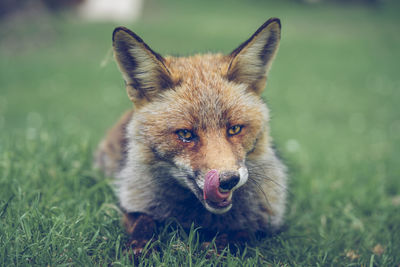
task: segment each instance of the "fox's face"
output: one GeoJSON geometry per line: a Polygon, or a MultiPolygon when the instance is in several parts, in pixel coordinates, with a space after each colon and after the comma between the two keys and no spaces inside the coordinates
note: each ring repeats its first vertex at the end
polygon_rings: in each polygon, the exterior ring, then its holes
{"type": "Polygon", "coordinates": [[[126,83],[128,95],[135,105],[136,111],[128,135],[134,136],[136,142],[144,144],[148,149],[139,153],[146,153],[147,164],[152,164],[153,160],[168,162],[172,166],[169,173],[183,186],[189,188],[209,211],[215,213],[226,213],[232,206],[232,198],[234,191],[246,183],[249,178],[245,160],[253,153],[257,153],[257,147],[268,142],[268,109],[259,97],[265,85],[268,70],[277,51],[280,37],[280,24],[278,19],[270,19],[256,31],[254,35],[229,55],[206,55],[183,58],[168,57],[164,58],[150,49],[138,36],[124,28],[118,28],[114,31],[113,42],[115,56],[126,83]]]}

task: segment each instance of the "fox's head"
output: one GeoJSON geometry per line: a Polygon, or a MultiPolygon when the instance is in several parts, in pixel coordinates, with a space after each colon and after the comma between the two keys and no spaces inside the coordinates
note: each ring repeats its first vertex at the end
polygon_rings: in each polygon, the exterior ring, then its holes
{"type": "Polygon", "coordinates": [[[212,213],[225,213],[232,207],[232,197],[235,191],[248,181],[248,171],[245,161],[264,153],[269,147],[268,110],[260,96],[265,86],[268,72],[278,48],[280,37],[280,20],[274,17],[266,22],[246,41],[228,55],[216,54],[198,55],[191,57],[163,57],[155,52],[134,33],[123,27],[115,28],[113,35],[114,55],[124,78],[128,95],[136,108],[134,116],[127,134],[132,141],[143,144],[146,149],[136,153],[143,153],[143,160],[149,166],[160,161],[167,163],[171,166],[169,173],[182,185],[191,190],[206,208],[212,213]]]}

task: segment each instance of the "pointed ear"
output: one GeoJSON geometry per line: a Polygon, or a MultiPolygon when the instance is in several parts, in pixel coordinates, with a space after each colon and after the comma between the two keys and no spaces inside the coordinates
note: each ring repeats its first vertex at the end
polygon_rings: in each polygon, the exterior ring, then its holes
{"type": "Polygon", "coordinates": [[[137,106],[149,101],[162,90],[173,86],[173,82],[169,71],[165,65],[165,60],[158,54],[153,51],[143,40],[130,30],[123,27],[117,27],[113,33],[113,42],[114,56],[125,81],[128,95],[131,101],[137,106]]]}
{"type": "Polygon", "coordinates": [[[278,49],[280,38],[280,34],[281,26],[279,18],[271,18],[262,25],[253,35],[230,54],[230,63],[227,74],[228,79],[235,82],[247,84],[250,90],[252,90],[258,94],[261,94],[265,86],[268,72],[278,49]]]}

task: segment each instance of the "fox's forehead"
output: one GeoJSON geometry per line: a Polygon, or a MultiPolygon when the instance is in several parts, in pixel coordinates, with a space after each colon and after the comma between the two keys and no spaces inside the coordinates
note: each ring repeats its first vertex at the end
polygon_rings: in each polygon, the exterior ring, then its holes
{"type": "Polygon", "coordinates": [[[247,124],[252,122],[256,118],[265,118],[268,112],[265,105],[257,95],[247,90],[247,86],[229,81],[225,76],[229,62],[221,55],[200,55],[187,58],[167,58],[167,65],[172,75],[180,80],[177,86],[164,92],[160,100],[150,104],[148,111],[158,119],[164,116],[164,121],[168,121],[169,126],[176,128],[200,128],[204,129],[225,127],[232,124],[247,124]]]}
{"type": "Polygon", "coordinates": [[[212,109],[210,105],[224,104],[229,99],[235,99],[244,93],[245,85],[234,84],[227,79],[226,75],[229,63],[229,59],[225,56],[221,54],[206,54],[187,57],[177,58],[175,57],[167,59],[168,68],[177,84],[173,90],[175,93],[175,98],[185,98],[198,106],[207,106],[208,109],[212,109]]]}
{"type": "Polygon", "coordinates": [[[222,78],[226,75],[229,65],[229,58],[221,54],[203,54],[187,57],[166,57],[166,64],[172,75],[174,80],[177,80],[184,83],[194,83],[198,82],[205,83],[210,82],[218,76],[222,78]]]}

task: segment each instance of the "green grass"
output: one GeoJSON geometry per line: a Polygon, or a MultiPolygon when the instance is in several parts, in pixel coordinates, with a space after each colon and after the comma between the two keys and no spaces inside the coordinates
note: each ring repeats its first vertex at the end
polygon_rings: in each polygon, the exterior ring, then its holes
{"type": "MultiPolygon", "coordinates": [[[[273,237],[255,241],[240,254],[207,258],[204,251],[200,249],[195,230],[187,234],[179,230],[171,231],[160,229],[159,252],[141,260],[143,265],[184,266],[217,265],[238,266],[248,265],[305,266],[398,266],[400,262],[400,61],[399,6],[391,2],[377,9],[347,5],[301,5],[286,1],[271,3],[253,0],[249,2],[223,1],[149,2],[141,20],[129,26],[158,52],[184,55],[208,51],[222,51],[228,53],[248,37],[268,18],[274,16],[281,18],[283,26],[281,47],[270,74],[269,83],[264,95],[272,111],[272,132],[278,147],[290,168],[290,194],[285,231],[273,237]],[[373,248],[380,243],[383,253],[374,253],[373,248]]],[[[1,22],[0,63],[0,266],[38,265],[42,266],[67,265],[83,266],[130,265],[129,257],[122,252],[126,238],[120,223],[120,216],[109,180],[91,169],[91,159],[94,148],[104,132],[130,104],[124,90],[121,77],[109,54],[113,24],[90,24],[65,16],[56,18],[48,17],[15,23],[1,22]]]]}

